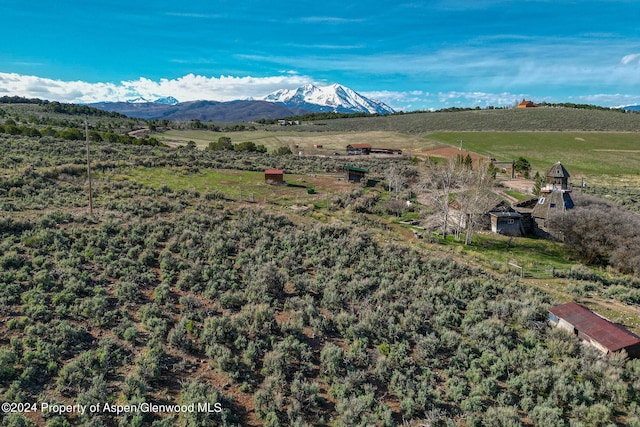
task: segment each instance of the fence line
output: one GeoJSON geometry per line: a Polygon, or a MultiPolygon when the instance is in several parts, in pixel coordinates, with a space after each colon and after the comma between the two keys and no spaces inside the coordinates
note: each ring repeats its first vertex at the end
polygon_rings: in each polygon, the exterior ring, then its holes
{"type": "Polygon", "coordinates": [[[573,271],[573,267],[567,268],[559,268],[553,265],[535,262],[530,262],[520,263],[515,260],[507,260],[504,265],[506,271],[517,273],[521,278],[548,279],[556,277],[569,277],[573,271]]]}

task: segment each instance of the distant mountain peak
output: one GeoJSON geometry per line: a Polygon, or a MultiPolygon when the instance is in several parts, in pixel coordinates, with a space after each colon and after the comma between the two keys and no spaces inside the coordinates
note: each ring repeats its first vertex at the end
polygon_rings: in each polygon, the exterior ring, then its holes
{"type": "Polygon", "coordinates": [[[138,97],[133,99],[131,99],[126,101],[126,102],[131,104],[146,103],[151,102],[141,96],[138,97]]]}
{"type": "Polygon", "coordinates": [[[379,101],[368,98],[340,84],[321,86],[310,83],[294,89],[282,89],[261,98],[222,102],[214,101],[198,101],[180,102],[172,96],[156,97],[149,95],[154,102],[140,95],[125,102],[107,102],[91,104],[97,108],[146,119],[169,119],[182,120],[196,117],[201,120],[234,121],[254,120],[262,118],[279,118],[316,112],[387,114],[394,113],[393,109],[379,101]]]}
{"type": "Polygon", "coordinates": [[[167,96],[165,97],[161,97],[155,100],[154,103],[162,104],[167,105],[175,105],[179,104],[179,102],[175,97],[171,96],[167,96]]]}
{"type": "Polygon", "coordinates": [[[154,100],[156,101],[151,101],[141,96],[126,101],[126,103],[131,104],[160,104],[173,106],[179,104],[178,100],[172,96],[160,97],[154,100]]]}
{"type": "Polygon", "coordinates": [[[354,113],[361,112],[373,114],[387,114],[395,112],[392,108],[379,101],[367,98],[353,90],[339,84],[334,84],[327,86],[319,87],[310,83],[295,89],[284,89],[271,93],[262,99],[266,101],[278,103],[289,107],[298,108],[302,108],[313,111],[330,112],[339,112],[354,113]]]}

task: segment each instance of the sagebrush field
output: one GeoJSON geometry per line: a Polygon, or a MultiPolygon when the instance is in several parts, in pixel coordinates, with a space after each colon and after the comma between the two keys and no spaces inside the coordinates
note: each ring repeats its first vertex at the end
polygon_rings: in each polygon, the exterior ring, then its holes
{"type": "MultiPolygon", "coordinates": [[[[546,324],[546,310],[555,303],[575,299],[591,307],[606,308],[608,317],[638,330],[639,281],[610,269],[582,265],[560,242],[514,239],[482,233],[469,246],[413,226],[433,215],[433,207],[420,205],[408,184],[429,170],[421,159],[383,159],[274,155],[269,141],[269,153],[221,151],[117,143],[102,137],[106,132],[125,132],[151,124],[101,116],[92,118],[91,158],[94,213],[89,215],[85,141],[50,136],[0,135],[0,391],[1,401],[139,408],[141,404],[195,406],[208,402],[220,411],[144,411],[53,414],[37,410],[0,414],[2,425],[93,426],[131,425],[344,426],[398,425],[469,426],[640,425],[640,362],[618,354],[607,356],[546,324]],[[345,182],[343,168],[347,160],[380,181],[367,188],[345,182]],[[288,186],[266,186],[262,171],[269,168],[285,169],[288,186]],[[405,173],[406,183],[397,193],[385,178],[392,167],[405,173]],[[533,266],[524,278],[503,269],[508,259],[533,266]],[[555,270],[535,272],[533,265],[549,263],[555,270]]],[[[335,140],[336,151],[344,142],[377,135],[382,143],[417,151],[463,138],[466,147],[483,155],[483,149],[511,155],[524,152],[501,145],[503,138],[530,150],[523,155],[541,169],[553,155],[536,154],[532,141],[542,144],[548,134],[442,133],[428,135],[377,130],[373,133],[301,134],[299,141],[335,140]]],[[[602,142],[605,149],[633,150],[633,134],[559,133],[554,135],[576,156],[575,171],[592,174],[634,175],[633,166],[599,172],[596,158],[614,164],[618,158],[596,151],[602,142]]],[[[36,106],[2,109],[16,128],[61,131],[68,126],[82,128],[84,118],[74,115],[41,115],[36,106]]],[[[221,132],[169,130],[164,136],[202,146],[223,136],[221,132]]],[[[293,144],[297,131],[260,130],[229,135],[236,144],[273,131],[273,144],[293,144]]],[[[382,117],[371,127],[383,126],[394,118],[382,117]]],[[[611,112],[613,119],[635,117],[611,112]]],[[[162,142],[162,132],[149,136],[162,142]]]]}

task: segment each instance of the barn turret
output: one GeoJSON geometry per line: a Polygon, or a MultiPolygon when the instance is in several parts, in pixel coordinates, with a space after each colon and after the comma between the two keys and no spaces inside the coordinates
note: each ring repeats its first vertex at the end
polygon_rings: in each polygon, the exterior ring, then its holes
{"type": "Polygon", "coordinates": [[[566,169],[561,162],[556,162],[549,170],[546,175],[546,187],[541,190],[547,192],[555,190],[571,191],[568,184],[568,180],[570,175],[566,169]]]}

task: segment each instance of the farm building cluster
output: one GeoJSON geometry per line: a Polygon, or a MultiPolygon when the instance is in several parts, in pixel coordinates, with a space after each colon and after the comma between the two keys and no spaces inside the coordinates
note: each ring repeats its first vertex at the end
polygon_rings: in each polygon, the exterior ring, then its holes
{"type": "MultiPolygon", "coordinates": [[[[549,222],[551,217],[556,214],[562,214],[575,206],[571,197],[571,189],[568,182],[570,175],[562,163],[558,162],[549,169],[546,175],[546,183],[540,192],[540,196],[517,203],[511,207],[506,201],[489,198],[485,201],[484,218],[480,220],[481,228],[489,229],[495,233],[513,236],[523,236],[529,234],[534,234],[547,237],[549,233],[549,222]]],[[[467,219],[455,200],[450,203],[450,219],[455,226],[465,228],[467,219]]]]}
{"type": "Polygon", "coordinates": [[[369,144],[349,144],[346,148],[346,155],[362,155],[379,154],[398,155],[402,155],[402,150],[398,149],[384,148],[379,148],[373,147],[369,144]]]}

